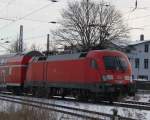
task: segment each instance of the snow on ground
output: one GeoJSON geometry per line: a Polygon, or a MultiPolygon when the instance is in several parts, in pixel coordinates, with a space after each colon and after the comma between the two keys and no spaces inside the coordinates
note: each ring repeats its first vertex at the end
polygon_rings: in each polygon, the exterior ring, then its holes
{"type": "Polygon", "coordinates": [[[136,96],[138,101],[143,102],[150,102],[150,94],[137,94],[136,96]]]}
{"type": "MultiPolygon", "coordinates": [[[[126,117],[128,117],[140,120],[150,120],[150,111],[148,111],[136,109],[127,108],[119,107],[115,106],[117,107],[112,106],[114,107],[111,106],[101,105],[94,104],[96,105],[90,104],[85,104],[87,103],[83,104],[83,103],[81,104],[77,102],[72,102],[62,101],[64,102],[60,101],[62,102],[58,101],[55,101],[57,104],[71,106],[73,107],[85,109],[93,111],[98,111],[104,113],[113,114],[113,109],[116,109],[118,111],[118,115],[126,117]]],[[[144,95],[144,98],[143,97],[143,95],[138,95],[140,101],[142,102],[142,99],[144,103],[146,100],[146,102],[149,101],[150,97],[150,95],[144,95]]]]}
{"type": "MultiPolygon", "coordinates": [[[[115,106],[117,107],[115,107],[103,105],[92,104],[86,103],[71,102],[69,101],[56,100],[50,99],[52,100],[44,99],[44,100],[39,98],[37,99],[36,97],[36,100],[43,101],[51,103],[53,103],[57,104],[71,107],[80,108],[93,111],[98,111],[104,113],[112,114],[114,112],[111,110],[115,109],[118,110],[118,115],[126,117],[128,117],[140,120],[150,120],[150,111],[141,110],[137,109],[126,108],[120,107],[115,106]]],[[[137,101],[146,102],[150,101],[150,94],[137,94],[135,98],[136,98],[137,101]]],[[[7,107],[8,107],[10,103],[8,102],[0,101],[1,105],[0,103],[0,110],[2,110],[6,109],[7,111],[7,107]]],[[[32,99],[34,98],[30,98],[28,99],[32,99]]]]}

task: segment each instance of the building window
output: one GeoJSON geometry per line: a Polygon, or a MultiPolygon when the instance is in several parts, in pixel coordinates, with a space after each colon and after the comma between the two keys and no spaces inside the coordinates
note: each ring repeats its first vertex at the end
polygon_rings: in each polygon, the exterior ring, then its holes
{"type": "Polygon", "coordinates": [[[147,69],[148,69],[148,59],[144,59],[144,68],[147,69]]]}
{"type": "Polygon", "coordinates": [[[147,44],[145,44],[145,52],[148,52],[149,50],[149,45],[147,44]]]}
{"type": "Polygon", "coordinates": [[[135,68],[139,68],[139,58],[136,58],[135,61],[135,68]]]}
{"type": "Polygon", "coordinates": [[[140,75],[139,74],[138,79],[147,80],[148,80],[148,76],[146,75],[140,75]]]}

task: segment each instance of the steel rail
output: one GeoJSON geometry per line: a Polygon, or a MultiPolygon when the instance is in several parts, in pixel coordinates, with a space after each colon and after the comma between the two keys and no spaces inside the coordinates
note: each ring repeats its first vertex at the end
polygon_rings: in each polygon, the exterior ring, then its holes
{"type": "Polygon", "coordinates": [[[40,104],[36,103],[38,101],[31,101],[33,102],[29,101],[31,102],[24,100],[25,101],[19,100],[20,101],[16,100],[15,99],[17,98],[13,99],[15,98],[11,99],[11,98],[0,97],[0,100],[11,102],[19,104],[26,105],[39,108],[44,109],[51,110],[57,112],[59,112],[65,114],[69,114],[70,115],[79,117],[84,118],[96,120],[104,120],[99,118],[100,117],[94,117],[93,115],[93,117],[89,115],[84,114],[84,115],[74,112],[72,112],[65,110],[60,110],[58,109],[54,106],[47,106],[49,105],[44,106],[46,105],[40,102],[40,104]]]}
{"type": "MultiPolygon", "coordinates": [[[[46,109],[61,113],[68,114],[70,115],[79,117],[84,118],[95,120],[103,120],[103,118],[107,118],[106,117],[110,119],[114,117],[114,116],[109,114],[97,112],[96,111],[92,111],[83,109],[70,107],[66,106],[53,104],[51,103],[47,103],[35,100],[30,100],[26,98],[16,97],[14,97],[10,95],[4,95],[0,94],[0,100],[2,100],[6,101],[20,104],[27,105],[40,108],[42,109],[46,109]]],[[[120,119],[123,120],[136,120],[134,119],[128,118],[119,116],[120,119]]]]}
{"type": "Polygon", "coordinates": [[[150,107],[150,102],[142,102],[130,100],[126,100],[128,101],[125,101],[122,103],[126,103],[138,105],[142,105],[150,107]]]}

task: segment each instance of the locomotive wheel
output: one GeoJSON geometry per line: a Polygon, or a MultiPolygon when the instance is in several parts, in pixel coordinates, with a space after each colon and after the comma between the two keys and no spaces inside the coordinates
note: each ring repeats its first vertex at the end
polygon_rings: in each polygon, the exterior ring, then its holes
{"type": "Polygon", "coordinates": [[[77,100],[82,101],[88,101],[89,97],[88,91],[82,90],[78,90],[76,91],[75,92],[74,96],[77,100]]]}
{"type": "Polygon", "coordinates": [[[55,89],[54,88],[50,88],[49,93],[49,97],[52,98],[55,94],[55,89]]]}
{"type": "Polygon", "coordinates": [[[62,88],[60,90],[61,96],[63,99],[66,95],[66,90],[62,88]]]}
{"type": "Polygon", "coordinates": [[[49,88],[45,87],[38,87],[37,90],[37,94],[36,92],[37,97],[48,98],[49,94],[49,88]]]}
{"type": "Polygon", "coordinates": [[[14,88],[13,88],[12,92],[16,95],[22,95],[23,91],[21,88],[16,87],[14,88]]]}

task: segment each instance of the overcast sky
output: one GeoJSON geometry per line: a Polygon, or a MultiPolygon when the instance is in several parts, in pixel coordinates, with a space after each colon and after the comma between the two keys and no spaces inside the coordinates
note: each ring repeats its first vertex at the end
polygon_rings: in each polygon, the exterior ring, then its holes
{"type": "MultiPolygon", "coordinates": [[[[66,7],[67,3],[67,1],[72,1],[70,0],[58,0],[58,2],[54,3],[49,0],[0,0],[0,39],[1,39],[8,40],[11,42],[14,41],[19,33],[19,25],[23,24],[24,28],[24,42],[26,46],[27,47],[28,47],[33,43],[43,46],[46,44],[46,34],[52,29],[54,29],[60,25],[56,24],[51,24],[47,22],[54,21],[59,21],[61,18],[60,14],[62,9],[66,7]]],[[[145,39],[150,39],[150,19],[150,0],[137,0],[137,5],[137,9],[133,10],[135,7],[135,2],[136,0],[106,0],[116,6],[116,8],[122,12],[124,20],[128,24],[130,28],[134,28],[136,29],[131,29],[130,33],[131,35],[131,40],[138,40],[141,33],[145,35],[145,39]]],[[[4,41],[1,40],[0,44],[4,41]]],[[[98,0],[94,0],[97,1],[98,3],[98,0]]]]}

